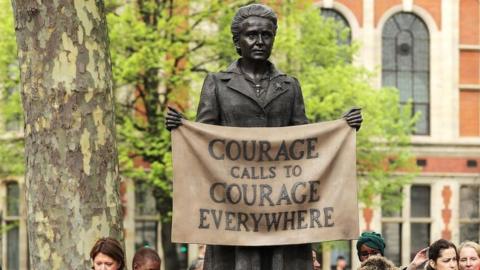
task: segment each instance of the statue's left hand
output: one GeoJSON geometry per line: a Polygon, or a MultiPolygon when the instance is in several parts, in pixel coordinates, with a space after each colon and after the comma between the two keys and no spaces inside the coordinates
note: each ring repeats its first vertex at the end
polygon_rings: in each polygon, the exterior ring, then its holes
{"type": "Polygon", "coordinates": [[[347,122],[349,126],[353,128],[357,131],[360,129],[361,125],[361,124],[363,120],[361,112],[361,108],[355,107],[353,107],[347,112],[343,115],[343,117],[347,122]]]}

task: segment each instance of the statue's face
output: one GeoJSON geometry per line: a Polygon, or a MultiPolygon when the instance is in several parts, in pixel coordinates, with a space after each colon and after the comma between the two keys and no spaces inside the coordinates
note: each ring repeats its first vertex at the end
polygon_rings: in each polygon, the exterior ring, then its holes
{"type": "Polygon", "coordinates": [[[240,48],[242,58],[249,60],[267,60],[271,53],[274,42],[275,35],[274,28],[274,24],[270,20],[260,17],[252,16],[245,19],[242,23],[241,32],[236,46],[240,48]]]}

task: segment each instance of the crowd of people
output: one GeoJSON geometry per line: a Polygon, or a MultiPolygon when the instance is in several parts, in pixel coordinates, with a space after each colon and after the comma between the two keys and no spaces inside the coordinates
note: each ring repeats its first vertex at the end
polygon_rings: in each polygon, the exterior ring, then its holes
{"type": "MultiPolygon", "coordinates": [[[[121,244],[116,239],[109,237],[99,238],[91,250],[90,255],[93,264],[92,269],[97,270],[127,270],[125,255],[121,244]]],[[[137,250],[133,258],[132,267],[133,270],[160,270],[161,264],[161,260],[157,252],[153,249],[147,247],[143,247],[137,250]]]]}
{"type": "MultiPolygon", "coordinates": [[[[428,270],[480,270],[480,245],[472,241],[467,241],[460,244],[458,248],[451,242],[444,239],[440,239],[432,243],[430,246],[418,251],[411,263],[405,266],[395,266],[389,259],[384,257],[386,245],[384,239],[380,234],[373,232],[364,232],[359,238],[356,246],[358,258],[361,263],[360,270],[415,270],[421,268],[428,270]]],[[[98,240],[91,250],[90,255],[93,264],[92,269],[97,270],[127,270],[125,255],[121,244],[114,238],[106,237],[98,240]]],[[[161,259],[155,250],[147,247],[144,247],[137,250],[133,258],[132,267],[133,270],[160,270],[161,264],[161,259]]],[[[199,259],[193,262],[189,270],[203,270],[203,257],[205,245],[199,246],[199,259]]],[[[317,261],[316,252],[312,249],[312,269],[317,270],[321,269],[321,264],[317,261]]],[[[346,261],[344,257],[337,259],[337,263],[342,262],[340,266],[337,265],[337,270],[345,269],[346,261]]]]}
{"type": "MultiPolygon", "coordinates": [[[[393,262],[383,256],[386,247],[385,242],[382,236],[375,232],[364,232],[359,238],[356,246],[358,258],[361,263],[360,270],[414,270],[418,269],[435,270],[480,270],[480,245],[472,241],[467,241],[460,244],[458,248],[451,242],[444,239],[440,239],[434,242],[429,246],[418,251],[411,263],[405,266],[395,266],[393,262]]],[[[313,269],[320,269],[319,264],[314,257],[313,262],[313,269]]]]}

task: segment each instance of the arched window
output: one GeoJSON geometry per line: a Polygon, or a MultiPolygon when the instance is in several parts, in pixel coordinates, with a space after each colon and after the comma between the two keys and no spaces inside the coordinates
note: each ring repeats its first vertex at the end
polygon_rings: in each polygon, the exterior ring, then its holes
{"type": "Polygon", "coordinates": [[[345,41],[339,40],[339,44],[347,44],[351,44],[351,29],[349,24],[345,17],[340,13],[337,11],[333,9],[327,8],[321,8],[321,16],[324,18],[328,19],[332,19],[337,22],[342,26],[345,28],[349,29],[348,35],[346,40],[345,41]]]}
{"type": "Polygon", "coordinates": [[[401,105],[411,100],[413,103],[413,113],[420,112],[420,118],[416,124],[415,134],[426,135],[430,133],[430,97],[429,92],[430,86],[429,82],[430,74],[430,58],[429,33],[424,21],[413,13],[400,12],[388,19],[383,28],[382,37],[382,85],[395,87],[399,89],[401,105]]]}

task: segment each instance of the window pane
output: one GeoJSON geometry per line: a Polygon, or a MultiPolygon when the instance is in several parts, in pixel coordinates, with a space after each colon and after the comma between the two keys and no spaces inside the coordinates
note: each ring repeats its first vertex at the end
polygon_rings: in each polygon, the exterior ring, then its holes
{"type": "Polygon", "coordinates": [[[9,182],[7,185],[7,216],[18,216],[19,214],[19,187],[18,183],[14,182],[9,182]]]}
{"type": "Polygon", "coordinates": [[[387,86],[396,87],[396,72],[384,71],[382,75],[382,82],[383,86],[387,86]]]}
{"type": "Polygon", "coordinates": [[[8,229],[7,234],[7,269],[16,270],[20,269],[19,268],[19,231],[18,224],[9,222],[7,225],[8,229]]]}
{"type": "Polygon", "coordinates": [[[480,240],[480,226],[477,222],[476,224],[460,224],[460,242],[467,241],[467,240],[477,242],[480,240]]]}
{"type": "Polygon", "coordinates": [[[414,97],[415,102],[424,103],[428,103],[429,99],[429,95],[428,91],[429,87],[428,88],[429,82],[429,74],[426,72],[415,72],[414,75],[414,97]]]}
{"type": "Polygon", "coordinates": [[[400,94],[400,100],[403,102],[413,98],[412,79],[412,73],[410,72],[398,72],[397,85],[398,90],[399,88],[400,94]]]}
{"type": "Polygon", "coordinates": [[[415,127],[415,134],[428,134],[429,129],[429,125],[428,121],[429,117],[429,106],[426,104],[414,104],[413,109],[414,114],[415,114],[420,111],[420,115],[415,127]]]}
{"type": "Polygon", "coordinates": [[[137,181],[135,184],[135,214],[140,216],[145,215],[157,215],[156,204],[156,200],[153,194],[153,188],[147,184],[143,182],[137,181]]]}
{"type": "Polygon", "coordinates": [[[350,27],[347,20],[345,18],[342,14],[337,11],[333,9],[322,8],[321,11],[321,16],[328,19],[332,19],[339,24],[340,28],[337,28],[337,35],[338,37],[342,36],[340,34],[343,30],[345,28],[349,29],[349,32],[345,40],[337,39],[337,43],[341,45],[347,44],[351,44],[351,34],[350,27]]]}
{"type": "Polygon", "coordinates": [[[402,209],[394,209],[396,210],[388,209],[384,209],[382,206],[382,217],[401,217],[401,213],[402,209]]]}
{"type": "Polygon", "coordinates": [[[147,246],[153,248],[153,249],[157,249],[157,222],[155,221],[136,221],[135,224],[135,249],[136,249],[147,246]]]}
{"type": "Polygon", "coordinates": [[[351,251],[351,246],[350,241],[332,241],[331,244],[331,251],[330,260],[331,262],[330,269],[336,269],[337,259],[341,258],[342,257],[344,258],[347,264],[346,269],[351,269],[351,261],[350,257],[351,251]]]}
{"type": "Polygon", "coordinates": [[[414,258],[417,252],[426,247],[429,246],[430,240],[430,224],[426,223],[412,223],[411,226],[411,238],[410,257],[411,261],[414,258]]]}
{"type": "Polygon", "coordinates": [[[407,31],[401,31],[397,37],[396,48],[396,53],[398,69],[400,70],[407,71],[412,71],[413,69],[413,55],[412,48],[413,44],[412,37],[407,31]]]}
{"type": "Polygon", "coordinates": [[[419,40],[415,39],[415,45],[413,49],[413,53],[414,69],[416,71],[428,71],[429,69],[429,44],[428,40],[419,40]]]}
{"type": "Polygon", "coordinates": [[[385,249],[385,257],[386,257],[393,261],[395,265],[401,265],[401,244],[402,240],[401,233],[401,223],[382,223],[382,234],[385,240],[385,243],[388,248],[385,249]]]}
{"type": "Polygon", "coordinates": [[[389,19],[385,24],[382,31],[382,37],[394,40],[399,31],[400,31],[396,23],[391,19],[389,19]]]}
{"type": "Polygon", "coordinates": [[[479,196],[480,192],[480,186],[461,186],[460,191],[460,208],[463,211],[460,211],[460,218],[479,218],[479,210],[480,200],[479,196]]]}
{"type": "Polygon", "coordinates": [[[382,199],[381,213],[382,217],[401,217],[402,211],[402,202],[403,200],[402,189],[395,191],[388,191],[388,192],[383,195],[385,195],[382,199]]]}
{"type": "Polygon", "coordinates": [[[412,186],[411,189],[410,199],[411,209],[411,217],[430,217],[430,187],[428,186],[412,186]]]}
{"type": "Polygon", "coordinates": [[[423,21],[417,18],[413,23],[409,29],[416,38],[416,40],[428,41],[429,39],[429,34],[427,28],[427,27],[423,21]]]}
{"type": "Polygon", "coordinates": [[[403,12],[399,13],[398,13],[394,16],[395,20],[400,28],[401,30],[405,30],[410,29],[413,23],[416,18],[416,16],[411,13],[403,12]]]}
{"type": "MultiPolygon", "coordinates": [[[[382,47],[382,69],[385,71],[392,71],[396,70],[395,50],[396,46],[395,39],[385,39],[384,37],[382,47]]],[[[395,84],[383,84],[386,85],[395,86],[395,84]]]]}

